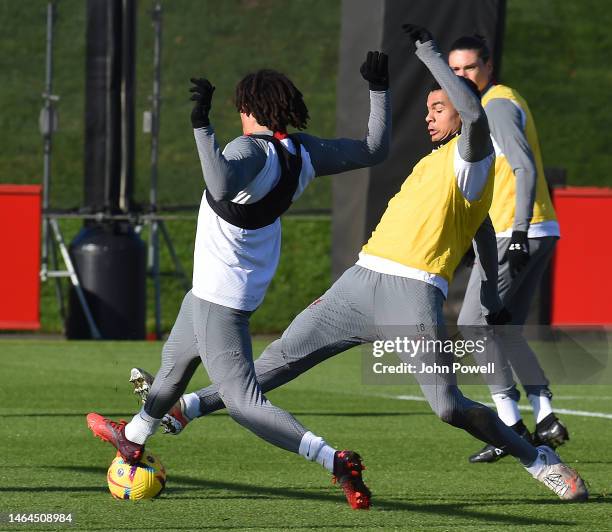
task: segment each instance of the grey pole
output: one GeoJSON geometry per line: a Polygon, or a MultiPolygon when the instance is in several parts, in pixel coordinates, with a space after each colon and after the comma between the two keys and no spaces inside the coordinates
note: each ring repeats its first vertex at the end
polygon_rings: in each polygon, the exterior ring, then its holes
{"type": "MultiPolygon", "coordinates": [[[[51,172],[52,152],[52,137],[58,126],[58,115],[53,103],[59,100],[58,96],[53,94],[53,42],[56,11],[55,0],[49,0],[47,7],[46,50],[45,79],[45,89],[42,95],[44,106],[40,113],[39,122],[40,131],[43,136],[43,191],[42,206],[43,212],[42,219],[41,260],[40,279],[44,282],[49,278],[49,253],[51,253],[52,271],[58,270],[58,259],[51,235],[49,218],[47,213],[50,205],[51,172]]],[[[55,291],[61,317],[65,321],[65,313],[64,300],[61,279],[55,278],[55,291]]]]}
{"type": "MultiPolygon", "coordinates": [[[[54,0],[49,0],[47,7],[46,50],[46,62],[45,89],[42,95],[44,102],[44,106],[40,116],[39,124],[41,133],[44,141],[43,172],[43,196],[42,201],[43,213],[46,213],[49,207],[50,186],[51,174],[52,138],[55,122],[53,102],[57,101],[58,97],[52,94],[53,68],[53,32],[55,9],[54,0]]],[[[43,215],[42,238],[41,265],[41,276],[42,280],[46,280],[48,269],[49,245],[49,233],[47,219],[43,215]]]]}
{"type": "MultiPolygon", "coordinates": [[[[156,215],[158,196],[158,161],[161,91],[161,51],[162,29],[162,10],[161,1],[157,0],[152,11],[152,16],[154,32],[154,54],[153,91],[151,99],[152,104],[151,121],[151,163],[150,200],[151,212],[156,215]]],[[[154,288],[155,322],[155,335],[157,339],[161,339],[161,298],[160,275],[159,222],[155,217],[151,224],[151,231],[149,243],[149,257],[152,269],[154,288]]]]}

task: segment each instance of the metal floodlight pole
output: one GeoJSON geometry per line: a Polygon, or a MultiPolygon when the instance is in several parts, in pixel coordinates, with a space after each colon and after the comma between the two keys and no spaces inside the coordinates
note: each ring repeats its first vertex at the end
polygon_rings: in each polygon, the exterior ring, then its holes
{"type": "MultiPolygon", "coordinates": [[[[157,211],[158,191],[158,161],[161,94],[161,51],[162,29],[162,11],[161,0],[156,0],[152,13],[154,33],[153,78],[153,91],[151,99],[152,106],[151,117],[151,167],[150,190],[150,204],[151,212],[155,215],[157,211]]],[[[159,221],[155,217],[150,225],[149,256],[154,286],[155,326],[155,335],[157,339],[161,339],[161,302],[160,269],[159,228],[159,221]]]]}
{"type": "MultiPolygon", "coordinates": [[[[58,270],[58,258],[50,228],[50,221],[46,213],[50,207],[52,147],[52,137],[58,126],[58,115],[53,103],[59,100],[59,96],[53,94],[53,43],[56,12],[55,0],[49,0],[47,7],[46,47],[45,84],[45,90],[42,96],[44,103],[39,119],[39,125],[43,140],[43,192],[42,205],[43,209],[41,262],[40,277],[43,282],[50,277],[55,277],[52,273],[58,270]],[[52,269],[49,269],[49,251],[51,255],[52,269]]],[[[65,310],[63,292],[61,280],[56,277],[55,284],[56,298],[58,302],[60,314],[63,321],[65,318],[65,310]]]]}
{"type": "MultiPolygon", "coordinates": [[[[42,202],[43,212],[46,212],[49,206],[51,171],[52,145],[52,138],[54,127],[54,111],[53,102],[57,101],[58,97],[52,94],[53,70],[53,33],[55,9],[55,5],[54,0],[49,0],[47,7],[46,50],[46,62],[45,89],[42,95],[44,102],[44,107],[41,113],[39,121],[40,129],[44,139],[43,178],[43,195],[42,202]]],[[[47,220],[43,218],[42,236],[41,267],[41,278],[45,281],[48,270],[49,238],[49,229],[47,220]]]]}

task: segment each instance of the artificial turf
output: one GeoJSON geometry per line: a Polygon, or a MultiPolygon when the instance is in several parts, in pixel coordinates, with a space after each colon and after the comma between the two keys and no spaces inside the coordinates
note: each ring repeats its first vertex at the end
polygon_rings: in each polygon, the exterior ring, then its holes
{"type": "MultiPolygon", "coordinates": [[[[424,529],[459,530],[551,529],[599,530],[612,529],[612,419],[567,415],[561,416],[569,428],[572,440],[561,449],[562,458],[579,470],[589,484],[592,499],[586,504],[565,504],[531,477],[510,457],[493,465],[470,465],[465,457],[481,446],[469,436],[438,421],[424,402],[397,400],[396,395],[419,395],[416,386],[368,385],[362,384],[362,355],[355,349],[320,365],[283,388],[267,394],[273,402],[293,412],[307,427],[338,448],[353,448],[362,454],[367,467],[365,478],[374,494],[371,512],[352,511],[326,471],[300,457],[268,445],[237,425],[223,411],[192,424],[178,437],[155,435],[147,447],[162,459],[168,472],[168,487],[159,499],[139,502],[113,500],[106,487],[105,472],[115,453],[110,446],[94,438],[86,427],[85,414],[94,410],[117,418],[132,415],[139,407],[127,381],[130,367],[137,365],[157,370],[161,344],[140,342],[74,342],[27,340],[0,340],[0,443],[0,513],[13,512],[72,512],[72,529],[189,530],[424,529]]],[[[556,407],[612,414],[612,389],[601,385],[557,386],[556,407]]],[[[1,530],[68,528],[65,526],[0,524],[1,530]]],[[[465,393],[477,399],[488,400],[484,386],[469,386],[465,393]]],[[[206,383],[204,372],[199,370],[193,383],[196,387],[206,383]]],[[[265,341],[255,342],[256,353],[264,347],[265,341]]]]}

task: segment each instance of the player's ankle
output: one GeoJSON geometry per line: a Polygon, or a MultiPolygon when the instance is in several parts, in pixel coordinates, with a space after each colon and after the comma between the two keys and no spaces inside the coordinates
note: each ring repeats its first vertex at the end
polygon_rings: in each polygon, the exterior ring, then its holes
{"type": "Polygon", "coordinates": [[[145,412],[143,407],[139,413],[135,415],[129,423],[125,427],[125,437],[130,441],[139,445],[144,445],[149,437],[155,433],[161,423],[161,419],[154,418],[145,412]]]}

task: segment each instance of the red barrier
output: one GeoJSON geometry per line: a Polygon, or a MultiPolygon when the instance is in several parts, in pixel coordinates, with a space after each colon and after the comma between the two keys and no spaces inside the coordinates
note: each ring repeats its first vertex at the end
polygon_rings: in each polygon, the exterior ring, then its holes
{"type": "Polygon", "coordinates": [[[553,199],[561,230],[561,238],[558,242],[553,265],[551,323],[558,326],[577,325],[595,325],[612,326],[612,188],[577,187],[553,190],[553,199]]]}
{"type": "Polygon", "coordinates": [[[0,247],[2,251],[0,261],[0,329],[25,330],[32,330],[40,328],[39,308],[40,294],[40,279],[39,274],[40,262],[41,216],[41,185],[0,185],[0,247]]]}

